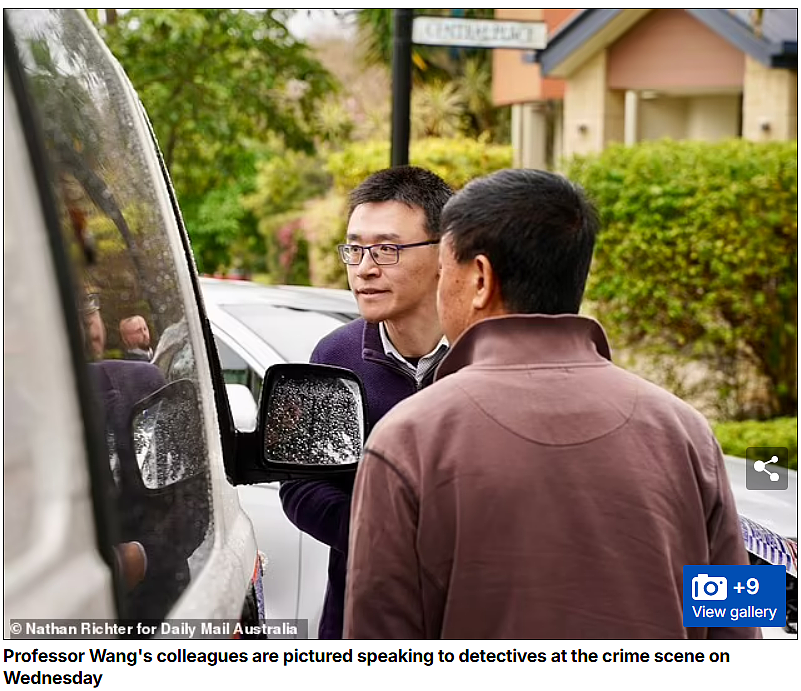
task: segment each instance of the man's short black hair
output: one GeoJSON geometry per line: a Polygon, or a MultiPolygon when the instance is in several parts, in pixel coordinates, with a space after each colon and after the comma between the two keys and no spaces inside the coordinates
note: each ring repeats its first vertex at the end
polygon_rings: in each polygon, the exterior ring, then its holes
{"type": "Polygon", "coordinates": [[[349,196],[348,220],[356,207],[361,204],[394,201],[421,208],[425,214],[427,236],[432,239],[438,239],[441,233],[440,222],[442,208],[453,195],[453,191],[440,177],[428,170],[413,166],[399,166],[378,171],[366,178],[349,196]]]}
{"type": "Polygon", "coordinates": [[[533,314],[579,313],[599,224],[597,212],[581,187],[562,176],[539,170],[504,170],[471,182],[446,205],[442,215],[442,232],[449,235],[457,262],[469,261],[479,254],[487,256],[497,277],[505,307],[512,313],[533,314]]]}

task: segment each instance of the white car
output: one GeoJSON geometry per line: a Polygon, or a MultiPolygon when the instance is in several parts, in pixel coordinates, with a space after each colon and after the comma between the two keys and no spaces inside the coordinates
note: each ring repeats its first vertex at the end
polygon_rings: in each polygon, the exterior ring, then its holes
{"type": "MultiPolygon", "coordinates": [[[[355,300],[349,291],[291,286],[266,287],[246,282],[202,278],[201,283],[228,390],[232,410],[239,430],[251,429],[255,423],[255,411],[265,370],[273,364],[285,362],[307,362],[316,343],[335,328],[359,316],[355,300]]],[[[239,487],[240,502],[254,525],[258,543],[267,556],[266,600],[277,616],[309,619],[309,636],[316,634],[327,580],[328,548],[294,527],[284,515],[278,496],[278,483],[239,487]]],[[[746,545],[754,563],[783,563],[788,571],[788,622],[797,625],[797,555],[797,522],[797,473],[789,470],[789,488],[783,491],[749,490],[745,484],[746,459],[726,456],[726,466],[742,522],[746,545]]],[[[781,637],[788,635],[780,628],[764,630],[765,637],[781,637]]]]}
{"type": "MultiPolygon", "coordinates": [[[[342,290],[288,286],[266,287],[247,282],[202,278],[200,281],[237,428],[244,431],[255,428],[256,408],[265,371],[274,364],[288,362],[307,362],[317,342],[336,328],[359,316],[355,300],[350,292],[342,290]]],[[[284,514],[278,494],[279,482],[238,486],[240,503],[253,524],[259,548],[266,558],[264,585],[268,618],[308,619],[308,636],[316,638],[327,582],[328,547],[296,528],[284,514]]]]}
{"type": "Polygon", "coordinates": [[[746,459],[730,456],[725,456],[726,467],[743,528],[744,539],[752,563],[759,564],[767,563],[784,565],[787,572],[787,624],[784,629],[776,627],[763,629],[764,638],[797,637],[798,607],[798,557],[797,538],[798,534],[797,511],[798,488],[797,471],[788,470],[788,488],[783,490],[764,490],[746,489],[746,459]]]}

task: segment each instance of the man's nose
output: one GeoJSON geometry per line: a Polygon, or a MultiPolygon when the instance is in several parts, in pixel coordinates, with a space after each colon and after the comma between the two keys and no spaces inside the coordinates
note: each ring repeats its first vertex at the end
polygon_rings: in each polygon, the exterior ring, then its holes
{"type": "Polygon", "coordinates": [[[356,275],[360,277],[380,274],[380,267],[374,260],[370,251],[365,249],[360,262],[357,266],[356,275]]]}

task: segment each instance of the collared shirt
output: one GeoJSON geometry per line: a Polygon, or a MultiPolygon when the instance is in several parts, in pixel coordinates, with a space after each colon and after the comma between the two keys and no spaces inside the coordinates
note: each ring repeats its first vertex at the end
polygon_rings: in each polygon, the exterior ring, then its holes
{"type": "Polygon", "coordinates": [[[447,340],[444,335],[440,341],[431,352],[420,358],[416,366],[407,360],[394,346],[390,340],[384,323],[382,321],[379,325],[379,331],[383,347],[385,354],[392,356],[413,373],[419,386],[431,369],[437,365],[439,361],[437,356],[443,348],[447,350],[448,346],[447,340]]]}
{"type": "Polygon", "coordinates": [[[153,351],[151,347],[146,350],[139,348],[133,348],[125,351],[123,358],[127,360],[143,361],[150,362],[153,357],[153,351]]]}

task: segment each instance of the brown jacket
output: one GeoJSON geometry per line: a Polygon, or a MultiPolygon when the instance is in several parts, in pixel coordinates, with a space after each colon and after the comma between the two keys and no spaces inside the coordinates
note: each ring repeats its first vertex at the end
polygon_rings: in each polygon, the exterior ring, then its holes
{"type": "Polygon", "coordinates": [[[573,316],[515,316],[484,320],[465,332],[440,365],[436,384],[396,406],[373,431],[357,476],[352,511],[344,637],[391,639],[455,638],[527,639],[760,637],[757,628],[687,629],[682,625],[682,569],[683,565],[748,563],[720,449],[705,419],[687,404],[652,384],[612,364],[604,331],[595,320],[573,316]]]}

